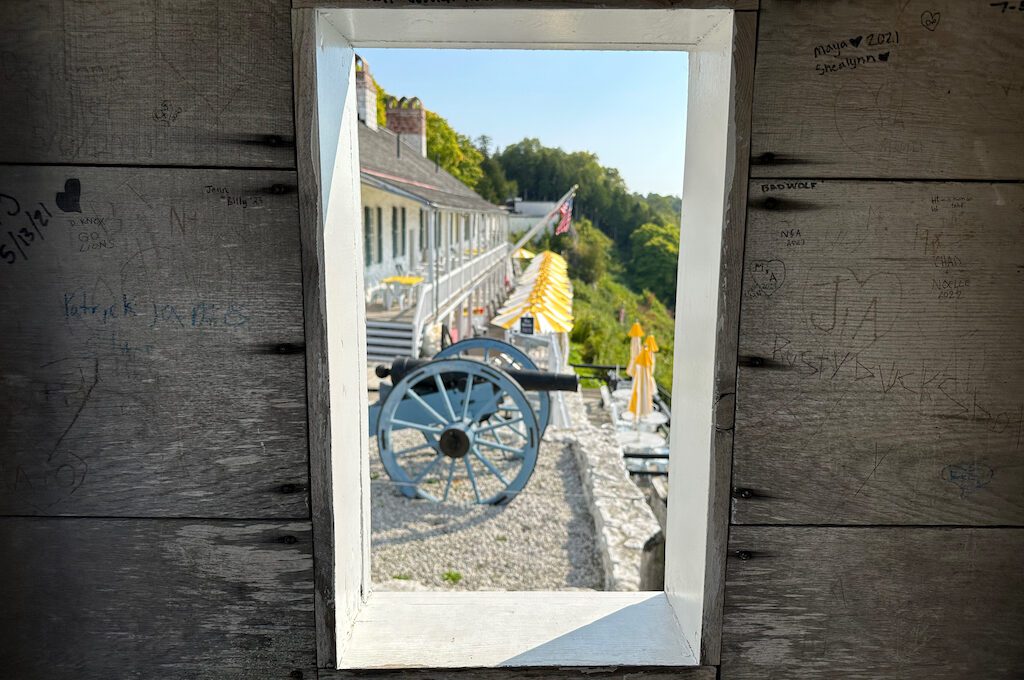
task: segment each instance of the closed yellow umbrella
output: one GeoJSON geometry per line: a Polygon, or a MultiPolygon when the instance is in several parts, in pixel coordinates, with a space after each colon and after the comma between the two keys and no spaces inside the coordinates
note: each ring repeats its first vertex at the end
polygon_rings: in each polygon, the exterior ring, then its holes
{"type": "Polygon", "coordinates": [[[644,332],[638,321],[635,321],[629,331],[628,335],[630,338],[630,358],[626,370],[627,375],[634,376],[635,364],[642,348],[642,340],[644,332]]]}
{"type": "Polygon", "coordinates": [[[650,369],[652,385],[652,392],[657,393],[657,385],[655,380],[656,358],[655,354],[660,350],[653,335],[648,335],[644,342],[644,348],[650,353],[651,363],[650,369]]]}
{"type": "Polygon", "coordinates": [[[644,347],[637,356],[634,367],[633,385],[627,410],[634,414],[634,422],[653,412],[653,388],[652,353],[644,347]]]}

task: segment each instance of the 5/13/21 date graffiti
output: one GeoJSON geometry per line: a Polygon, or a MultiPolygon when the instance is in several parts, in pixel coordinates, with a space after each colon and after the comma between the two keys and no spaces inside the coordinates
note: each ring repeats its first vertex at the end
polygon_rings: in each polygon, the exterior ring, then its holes
{"type": "Polygon", "coordinates": [[[0,193],[0,227],[5,233],[0,235],[8,237],[9,242],[0,239],[0,260],[11,266],[20,260],[28,261],[31,247],[38,242],[46,241],[43,230],[49,225],[52,215],[48,208],[41,202],[24,210],[16,197],[0,193]]]}

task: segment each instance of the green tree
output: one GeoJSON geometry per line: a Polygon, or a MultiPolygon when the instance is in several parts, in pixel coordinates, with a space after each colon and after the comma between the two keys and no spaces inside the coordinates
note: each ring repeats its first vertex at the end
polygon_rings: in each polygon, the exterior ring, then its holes
{"type": "Polygon", "coordinates": [[[629,277],[634,288],[638,290],[648,290],[672,308],[675,303],[676,278],[679,249],[679,228],[676,224],[663,225],[652,223],[646,223],[633,231],[630,237],[631,255],[629,266],[629,277]]]}
{"type": "Polygon", "coordinates": [[[483,174],[475,186],[476,192],[485,199],[496,204],[501,204],[516,196],[518,191],[517,183],[507,178],[500,162],[490,152],[490,138],[485,135],[481,135],[476,142],[477,147],[483,157],[480,167],[483,174]]]}
{"type": "Polygon", "coordinates": [[[473,144],[469,137],[456,132],[444,118],[428,109],[426,113],[427,135],[427,156],[435,161],[445,170],[471,188],[475,187],[484,174],[480,166],[484,159],[482,154],[473,144]]]}
{"type": "Polygon", "coordinates": [[[618,268],[613,256],[613,243],[610,237],[599,230],[586,218],[573,219],[572,231],[563,235],[551,236],[547,239],[547,248],[561,253],[566,259],[572,276],[581,280],[588,284],[594,284],[607,274],[617,272],[618,268]]]}

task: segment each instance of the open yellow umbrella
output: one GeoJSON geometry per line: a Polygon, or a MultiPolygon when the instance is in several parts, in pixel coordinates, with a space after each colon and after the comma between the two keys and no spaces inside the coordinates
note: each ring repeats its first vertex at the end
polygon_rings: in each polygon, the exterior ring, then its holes
{"type": "Polygon", "coordinates": [[[629,331],[628,335],[630,338],[630,358],[625,372],[630,376],[634,376],[634,369],[637,358],[641,351],[642,347],[642,340],[644,332],[638,321],[635,321],[629,331]]]}
{"type": "Polygon", "coordinates": [[[520,248],[514,252],[512,256],[517,259],[533,259],[535,256],[535,254],[525,248],[520,248]]]}
{"type": "Polygon", "coordinates": [[[511,329],[524,315],[534,318],[534,332],[540,333],[561,332],[569,332],[572,328],[572,317],[568,318],[540,302],[528,302],[499,313],[490,323],[506,329],[511,329]]]}
{"type": "Polygon", "coordinates": [[[628,411],[634,414],[634,422],[653,412],[653,390],[652,353],[644,347],[637,356],[634,366],[633,386],[628,407],[628,411]]]}

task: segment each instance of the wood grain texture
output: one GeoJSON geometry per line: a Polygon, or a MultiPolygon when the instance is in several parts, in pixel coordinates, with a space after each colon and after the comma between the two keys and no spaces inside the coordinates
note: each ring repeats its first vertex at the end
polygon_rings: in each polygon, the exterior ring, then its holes
{"type": "Polygon", "coordinates": [[[748,221],[737,397],[734,484],[752,496],[733,501],[733,519],[737,523],[1019,525],[1024,519],[1024,309],[1024,243],[1019,236],[1024,209],[1024,186],[1017,184],[868,182],[789,180],[752,182],[748,221]]]}
{"type": "Polygon", "coordinates": [[[0,545],[5,546],[0,562],[0,661],[4,677],[32,680],[36,678],[85,680],[115,678],[314,678],[311,539],[309,523],[257,523],[222,521],[0,518],[0,545]]]}
{"type": "Polygon", "coordinates": [[[792,177],[797,176],[864,178],[1024,179],[1024,157],[1020,123],[1024,113],[1024,82],[1017,67],[1024,55],[1024,42],[1020,38],[1024,14],[1015,9],[1005,12],[987,2],[963,2],[959,0],[864,0],[853,3],[823,3],[810,1],[766,0],[761,6],[756,78],[752,176],[792,177]]]}
{"type": "Polygon", "coordinates": [[[289,0],[199,0],[192,2],[153,0],[11,0],[0,3],[0,25],[6,27],[0,50],[0,108],[5,114],[0,135],[0,162],[25,162],[99,164],[294,167],[289,0]]]}
{"type": "Polygon", "coordinates": [[[757,18],[755,13],[742,13],[735,16],[733,57],[735,73],[732,110],[734,137],[731,148],[733,169],[727,206],[726,224],[722,242],[715,380],[716,395],[709,507],[709,522],[706,552],[706,571],[708,575],[704,596],[700,663],[715,665],[719,664],[726,566],[725,557],[728,539],[732,467],[737,361],[748,190],[751,113],[757,18]]]}
{"type": "Polygon", "coordinates": [[[1021,677],[1024,660],[1024,529],[1007,529],[734,527],[729,541],[733,551],[751,551],[747,561],[732,556],[729,561],[721,679],[730,680],[846,679],[851,680],[961,680],[965,678],[1008,679],[1021,677]]]}
{"type": "Polygon", "coordinates": [[[301,286],[294,172],[235,171],[14,167],[0,195],[0,311],[4,324],[0,350],[0,514],[137,516],[308,517],[301,286]]]}
{"type": "Polygon", "coordinates": [[[464,669],[377,671],[347,671],[318,669],[319,680],[355,680],[361,678],[372,678],[376,680],[490,680],[567,680],[571,679],[586,680],[716,680],[716,668],[709,667],[668,669],[652,667],[603,668],[588,667],[575,669],[571,668],[464,669]]]}
{"type": "Polygon", "coordinates": [[[306,357],[307,418],[309,443],[310,497],[314,543],[314,568],[317,665],[322,668],[336,668],[337,632],[334,542],[334,511],[331,470],[329,416],[329,385],[326,361],[327,351],[326,301],[324,291],[323,230],[321,226],[321,204],[319,126],[317,102],[316,37],[316,12],[312,10],[293,10],[292,23],[293,32],[297,165],[306,357]]]}
{"type": "Polygon", "coordinates": [[[418,9],[442,8],[447,9],[519,9],[523,8],[550,9],[717,9],[757,10],[760,0],[432,0],[428,3],[421,0],[293,0],[293,8],[335,8],[356,9],[363,8],[418,9]]]}

